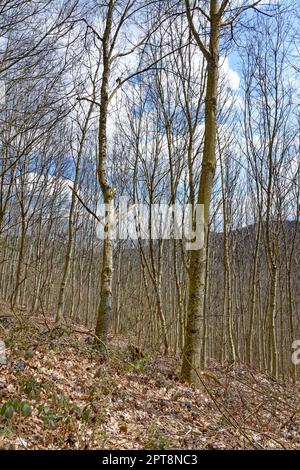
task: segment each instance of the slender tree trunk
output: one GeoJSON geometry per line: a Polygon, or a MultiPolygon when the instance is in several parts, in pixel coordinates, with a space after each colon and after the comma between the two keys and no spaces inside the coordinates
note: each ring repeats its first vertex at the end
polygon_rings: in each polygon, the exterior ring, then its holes
{"type": "Polygon", "coordinates": [[[211,196],[216,168],[216,132],[217,110],[217,96],[219,53],[219,19],[217,9],[217,0],[211,0],[210,5],[211,30],[210,33],[209,56],[207,59],[207,85],[205,101],[205,128],[203,157],[201,169],[200,183],[197,203],[204,205],[204,243],[202,249],[191,251],[189,274],[189,294],[187,318],[186,332],[181,373],[183,378],[188,381],[191,381],[198,378],[196,372],[199,368],[201,363],[201,348],[203,332],[202,330],[204,313],[205,297],[206,259],[211,196]]]}
{"type": "Polygon", "coordinates": [[[278,278],[278,274],[276,265],[274,265],[271,272],[270,287],[269,315],[269,330],[270,344],[269,355],[270,353],[269,362],[269,369],[271,373],[274,377],[278,377],[278,355],[276,333],[276,303],[278,278]]]}
{"type": "Polygon", "coordinates": [[[70,262],[72,258],[73,248],[73,234],[74,216],[76,205],[76,192],[78,188],[79,176],[80,178],[81,160],[85,141],[89,123],[90,119],[93,109],[93,104],[91,104],[89,108],[87,116],[85,120],[80,141],[75,169],[75,173],[73,189],[71,199],[71,203],[69,212],[68,225],[68,237],[67,246],[62,278],[59,291],[57,308],[55,322],[59,324],[62,320],[64,312],[65,292],[69,276],[70,268],[70,262]]]}
{"type": "Polygon", "coordinates": [[[25,247],[26,229],[26,225],[25,216],[23,213],[22,217],[21,232],[21,237],[20,244],[19,253],[16,271],[15,277],[16,281],[15,282],[15,286],[11,299],[11,305],[13,309],[19,301],[20,290],[20,286],[22,281],[21,277],[22,275],[22,269],[24,254],[25,247]]]}
{"type": "Polygon", "coordinates": [[[250,317],[250,321],[248,334],[246,348],[247,348],[246,353],[246,360],[251,367],[253,363],[253,334],[254,322],[256,307],[257,280],[258,260],[259,249],[260,243],[260,232],[261,222],[259,217],[256,236],[254,257],[253,266],[252,280],[251,287],[251,294],[250,317]]]}
{"type": "Polygon", "coordinates": [[[108,333],[112,311],[112,290],[113,268],[113,245],[111,237],[111,217],[114,209],[115,189],[110,187],[107,177],[107,169],[106,165],[107,159],[107,115],[109,98],[108,97],[108,84],[110,73],[110,39],[112,24],[114,2],[110,0],[107,14],[105,30],[102,39],[103,61],[103,68],[101,90],[99,123],[98,146],[98,178],[102,193],[105,206],[104,238],[103,243],[100,295],[96,328],[95,332],[97,337],[105,341],[108,333]]]}

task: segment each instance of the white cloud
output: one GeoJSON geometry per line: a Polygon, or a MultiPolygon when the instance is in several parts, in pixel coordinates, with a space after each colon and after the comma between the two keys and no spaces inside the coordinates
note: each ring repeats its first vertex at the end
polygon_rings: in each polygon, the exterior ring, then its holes
{"type": "Polygon", "coordinates": [[[221,57],[220,60],[221,67],[220,68],[220,77],[228,81],[228,86],[233,90],[238,90],[240,86],[240,77],[238,73],[234,70],[231,68],[228,57],[221,57]]]}

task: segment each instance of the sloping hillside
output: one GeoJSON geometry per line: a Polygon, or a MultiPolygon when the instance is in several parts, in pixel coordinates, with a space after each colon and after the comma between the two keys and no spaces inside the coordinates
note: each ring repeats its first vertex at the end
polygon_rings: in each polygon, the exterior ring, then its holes
{"type": "Polygon", "coordinates": [[[35,319],[23,315],[20,324],[10,317],[2,318],[1,337],[7,345],[7,364],[0,366],[0,394],[1,408],[0,429],[0,449],[224,449],[300,449],[299,385],[295,386],[276,382],[265,375],[238,366],[225,368],[214,364],[200,377],[198,386],[191,387],[180,381],[177,368],[178,362],[176,357],[154,357],[137,349],[121,337],[111,338],[107,359],[92,347],[93,339],[89,332],[70,324],[62,331],[51,334],[51,324],[43,318],[35,319]]]}

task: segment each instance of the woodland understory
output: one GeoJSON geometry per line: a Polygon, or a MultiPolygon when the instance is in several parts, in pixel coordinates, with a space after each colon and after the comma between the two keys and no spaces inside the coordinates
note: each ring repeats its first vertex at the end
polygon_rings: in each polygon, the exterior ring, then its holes
{"type": "Polygon", "coordinates": [[[299,432],[299,385],[284,383],[258,371],[239,364],[221,366],[211,360],[205,372],[199,374],[199,384],[191,386],[181,380],[177,356],[162,357],[153,351],[141,351],[131,342],[118,335],[110,336],[107,348],[108,357],[103,357],[95,350],[91,331],[70,322],[64,325],[64,330],[55,335],[52,330],[54,325],[51,319],[19,311],[22,325],[12,315],[6,314],[2,333],[8,346],[8,365],[1,368],[0,391],[1,402],[13,406],[13,416],[0,418],[0,448],[9,450],[18,449],[147,449],[151,450],[190,449],[214,450],[235,449],[300,449],[299,432]],[[22,326],[25,320],[27,327],[22,326]]]}

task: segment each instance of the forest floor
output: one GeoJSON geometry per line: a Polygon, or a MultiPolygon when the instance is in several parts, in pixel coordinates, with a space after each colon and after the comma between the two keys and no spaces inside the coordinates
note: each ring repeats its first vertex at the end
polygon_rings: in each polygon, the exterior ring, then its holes
{"type": "Polygon", "coordinates": [[[20,323],[8,316],[1,319],[0,311],[0,337],[7,345],[7,364],[0,366],[0,449],[226,449],[300,449],[300,386],[280,382],[260,373],[241,366],[227,367],[214,364],[200,377],[198,386],[190,386],[180,381],[178,373],[178,357],[155,357],[145,353],[142,359],[123,337],[114,337],[109,341],[107,359],[93,348],[92,338],[84,328],[70,324],[59,337],[51,337],[49,322],[43,317],[37,318],[24,315],[20,323]]]}

